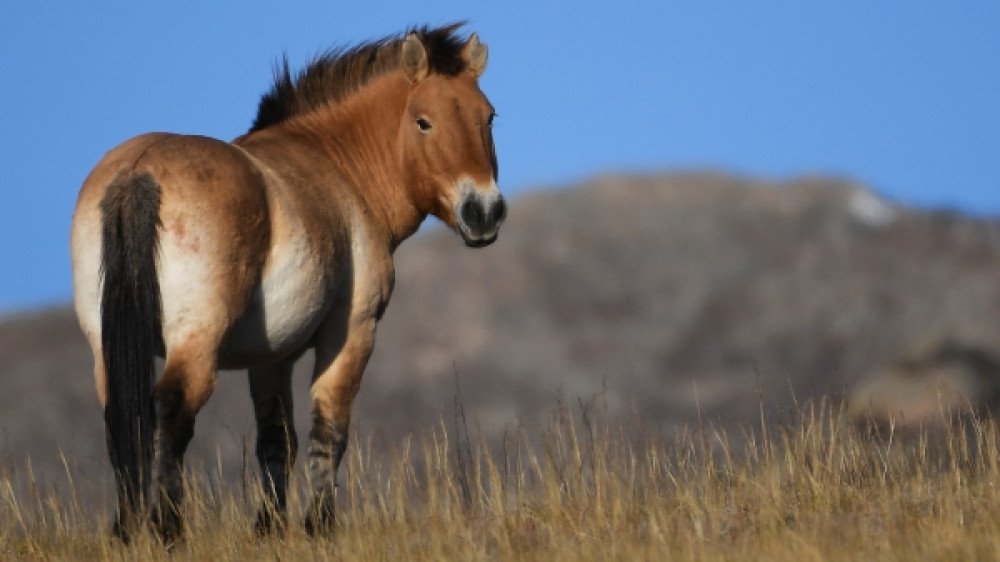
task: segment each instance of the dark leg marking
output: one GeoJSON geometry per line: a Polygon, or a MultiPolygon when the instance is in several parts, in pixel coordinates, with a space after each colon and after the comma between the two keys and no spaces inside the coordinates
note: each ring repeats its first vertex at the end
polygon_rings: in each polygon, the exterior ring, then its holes
{"type": "Polygon", "coordinates": [[[256,455],[261,473],[265,497],[258,513],[255,529],[258,534],[266,534],[274,531],[283,532],[287,525],[287,485],[298,447],[292,414],[293,409],[291,386],[291,363],[277,371],[250,370],[249,377],[257,425],[256,455]]]}
{"type": "Polygon", "coordinates": [[[156,488],[156,501],[153,511],[153,522],[164,542],[169,545],[177,541],[184,533],[182,505],[184,495],[183,456],[193,436],[195,419],[194,413],[188,411],[184,404],[184,394],[179,390],[161,389],[156,396],[156,411],[158,422],[156,431],[154,465],[156,488]]]}
{"type": "Polygon", "coordinates": [[[337,471],[345,453],[348,441],[346,428],[339,430],[335,424],[314,413],[314,423],[309,435],[310,440],[309,451],[309,474],[313,490],[312,502],[307,514],[305,525],[307,533],[311,535],[331,535],[334,529],[335,519],[335,496],[337,471]]]}

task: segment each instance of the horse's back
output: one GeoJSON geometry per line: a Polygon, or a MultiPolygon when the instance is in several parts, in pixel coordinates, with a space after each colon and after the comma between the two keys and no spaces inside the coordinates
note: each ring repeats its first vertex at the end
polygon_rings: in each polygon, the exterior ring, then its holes
{"type": "Polygon", "coordinates": [[[247,153],[227,143],[206,137],[151,133],[128,140],[106,154],[84,182],[75,210],[71,235],[77,311],[82,325],[93,343],[100,339],[100,278],[102,218],[101,204],[110,189],[130,189],[130,177],[141,175],[152,178],[159,189],[158,269],[163,313],[163,334],[167,348],[197,338],[218,340],[241,313],[258,279],[268,252],[270,233],[266,188],[262,174],[247,153]]]}

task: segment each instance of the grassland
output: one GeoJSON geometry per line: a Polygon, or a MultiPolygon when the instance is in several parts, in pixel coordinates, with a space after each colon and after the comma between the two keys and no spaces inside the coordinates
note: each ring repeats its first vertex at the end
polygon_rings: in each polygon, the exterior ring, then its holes
{"type": "MultiPolygon", "coordinates": [[[[373,439],[356,441],[342,470],[336,536],[319,541],[306,537],[297,518],[285,536],[260,539],[250,529],[259,493],[253,483],[221,482],[208,471],[190,474],[187,538],[169,552],[148,536],[126,547],[107,537],[109,510],[100,490],[77,482],[59,490],[31,480],[30,470],[9,468],[0,477],[0,560],[23,560],[471,560],[979,560],[1000,558],[1000,433],[995,423],[967,416],[937,432],[902,434],[889,428],[877,435],[848,428],[839,422],[839,413],[821,405],[801,407],[781,422],[730,437],[704,425],[673,436],[644,431],[639,424],[623,427],[601,423],[592,407],[559,407],[550,424],[531,435],[526,429],[512,428],[503,443],[490,447],[470,440],[464,423],[443,423],[434,431],[383,448],[373,439]]],[[[303,501],[292,497],[292,513],[301,513],[303,501]]]]}

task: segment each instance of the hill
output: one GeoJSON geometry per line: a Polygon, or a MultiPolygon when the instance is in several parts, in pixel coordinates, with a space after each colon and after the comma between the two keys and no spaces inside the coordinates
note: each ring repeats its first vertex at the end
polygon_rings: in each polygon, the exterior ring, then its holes
{"type": "MultiPolygon", "coordinates": [[[[604,408],[614,421],[667,433],[686,424],[712,422],[732,432],[765,416],[777,416],[795,400],[840,396],[907,349],[931,338],[946,338],[982,350],[1000,349],[1000,222],[945,212],[923,212],[884,201],[862,186],[835,178],[805,178],[781,184],[711,173],[652,176],[607,176],[571,188],[535,192],[515,199],[498,243],[485,250],[466,250],[452,233],[433,227],[404,244],[397,253],[397,283],[354,413],[360,433],[399,442],[408,434],[452,423],[457,392],[471,430],[493,441],[517,423],[530,430],[550,421],[556,402],[604,408]]],[[[0,437],[0,464],[22,468],[28,456],[37,474],[52,476],[62,473],[61,451],[78,477],[107,478],[101,415],[94,397],[90,355],[68,306],[4,318],[0,323],[0,437]]],[[[244,374],[223,372],[216,392],[198,421],[192,459],[238,474],[252,449],[253,423],[244,374]]],[[[296,374],[297,426],[302,437],[308,430],[307,388],[311,361],[306,357],[296,374]]]]}

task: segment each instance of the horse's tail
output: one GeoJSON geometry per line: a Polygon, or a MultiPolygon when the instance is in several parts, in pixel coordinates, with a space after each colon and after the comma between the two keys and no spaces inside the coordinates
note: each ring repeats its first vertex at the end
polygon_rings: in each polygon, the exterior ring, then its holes
{"type": "Polygon", "coordinates": [[[127,525],[127,521],[139,515],[144,506],[150,479],[154,433],[153,385],[155,378],[155,352],[161,336],[161,300],[157,269],[160,186],[149,173],[129,172],[121,174],[110,183],[100,205],[102,213],[102,248],[101,267],[103,282],[101,309],[101,325],[103,356],[106,375],[106,404],[104,412],[108,450],[118,483],[119,505],[119,525],[127,525]]]}

